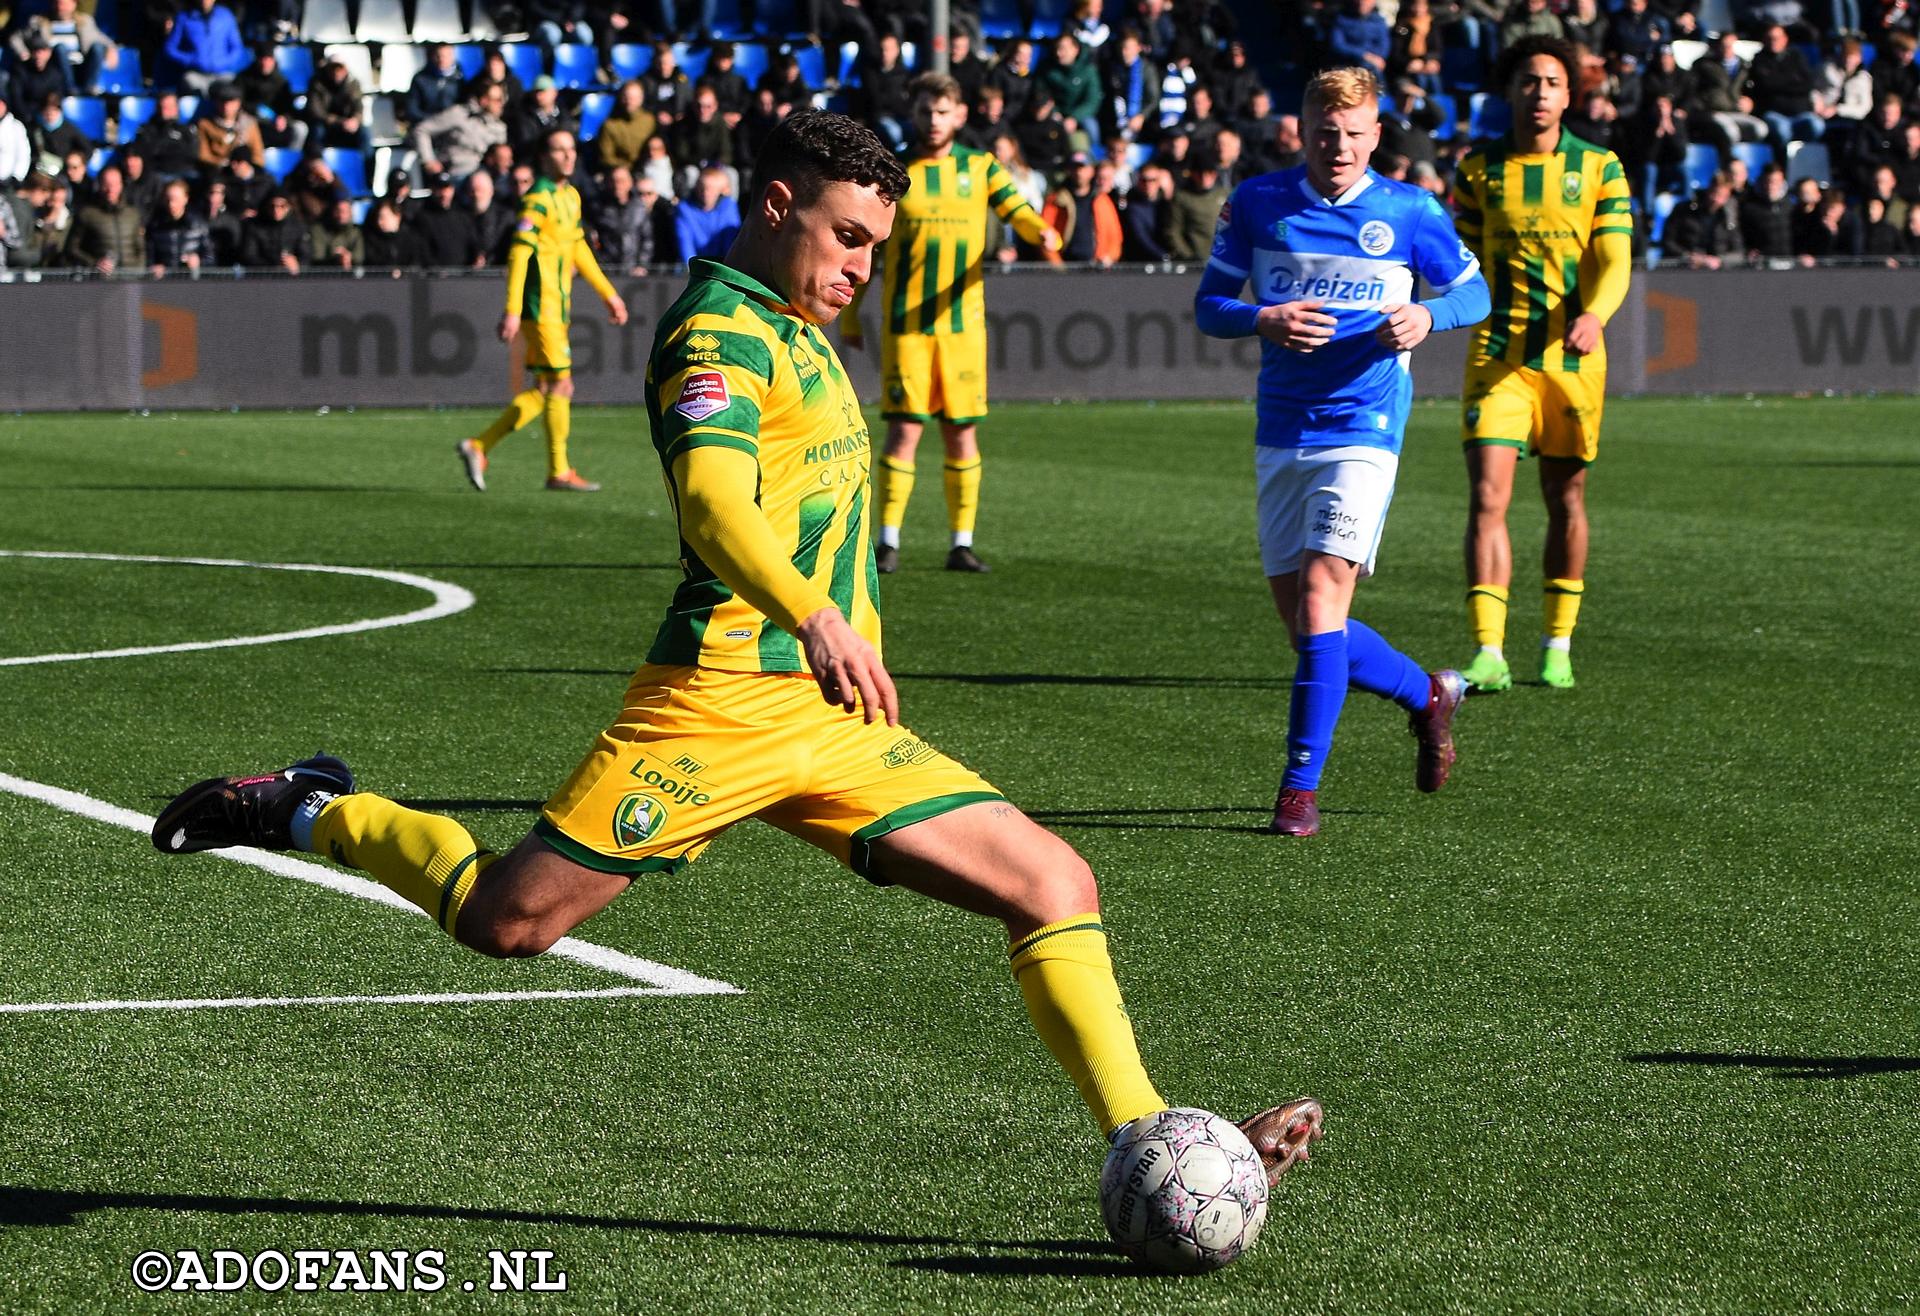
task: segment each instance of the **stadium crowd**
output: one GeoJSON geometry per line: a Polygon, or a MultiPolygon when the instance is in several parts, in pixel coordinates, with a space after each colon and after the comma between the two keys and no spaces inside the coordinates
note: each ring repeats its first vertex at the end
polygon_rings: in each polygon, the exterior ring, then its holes
{"type": "MultiPolygon", "coordinates": [[[[581,138],[579,186],[591,240],[610,271],[639,273],[725,252],[738,225],[740,187],[769,131],[792,110],[820,105],[860,116],[903,152],[913,138],[910,80],[929,43],[924,7],[901,0],[805,0],[781,22],[750,0],[730,41],[716,2],[536,0],[461,8],[448,0],[357,0],[355,27],[342,0],[0,0],[7,47],[0,82],[0,264],[128,276],[239,267],[268,272],[474,268],[501,263],[541,136],[562,127],[581,138]]],[[[1504,101],[1488,77],[1499,50],[1525,34],[1561,36],[1579,44],[1583,72],[1567,126],[1626,162],[1646,257],[1705,267],[1920,260],[1920,67],[1908,0],[1577,0],[1275,0],[1256,15],[1286,60],[1256,69],[1234,8],[1211,0],[1081,0],[1058,16],[1025,0],[952,0],[951,70],[970,102],[963,143],[995,155],[1066,240],[1057,256],[1000,235],[998,258],[1099,264],[1204,260],[1220,207],[1237,180],[1299,160],[1298,88],[1306,72],[1333,63],[1366,64],[1381,78],[1385,129],[1375,167],[1445,194],[1456,158],[1504,129],[1504,101]]]]}

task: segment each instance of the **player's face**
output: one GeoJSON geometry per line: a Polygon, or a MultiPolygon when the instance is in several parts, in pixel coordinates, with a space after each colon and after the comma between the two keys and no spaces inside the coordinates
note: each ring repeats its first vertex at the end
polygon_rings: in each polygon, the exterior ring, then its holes
{"type": "Polygon", "coordinates": [[[870,278],[875,248],[890,235],[896,208],[872,187],[845,182],[829,182],[804,206],[794,205],[792,192],[776,181],[766,189],[763,218],[773,234],[772,263],[779,286],[793,308],[807,321],[824,325],[834,320],[852,301],[855,289],[870,278]]]}
{"type": "Polygon", "coordinates": [[[550,140],[544,155],[544,160],[550,179],[565,180],[572,176],[577,160],[577,145],[571,133],[555,133],[550,140]]]}
{"type": "Polygon", "coordinates": [[[950,97],[934,98],[923,97],[915,103],[915,120],[920,142],[923,148],[935,152],[946,149],[966,117],[965,107],[950,97]]]}
{"type": "Polygon", "coordinates": [[[1380,139],[1377,103],[1370,100],[1359,105],[1335,111],[1312,111],[1306,116],[1304,149],[1310,180],[1323,195],[1335,196],[1347,190],[1363,176],[1380,139]]]}
{"type": "Polygon", "coordinates": [[[1535,133],[1548,131],[1557,126],[1570,104],[1570,91],[1566,70],[1557,59],[1544,55],[1535,55],[1527,60],[1515,73],[1509,89],[1509,99],[1517,124],[1525,125],[1535,133]]]}

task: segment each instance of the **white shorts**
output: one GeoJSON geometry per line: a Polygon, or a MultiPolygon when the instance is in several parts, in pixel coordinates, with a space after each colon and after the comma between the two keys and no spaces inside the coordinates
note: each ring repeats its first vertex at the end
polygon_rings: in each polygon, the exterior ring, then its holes
{"type": "Polygon", "coordinates": [[[1317,551],[1359,563],[1361,576],[1371,576],[1397,475],[1398,454],[1370,446],[1291,449],[1256,446],[1258,532],[1264,572],[1271,577],[1298,571],[1307,552],[1317,551]]]}

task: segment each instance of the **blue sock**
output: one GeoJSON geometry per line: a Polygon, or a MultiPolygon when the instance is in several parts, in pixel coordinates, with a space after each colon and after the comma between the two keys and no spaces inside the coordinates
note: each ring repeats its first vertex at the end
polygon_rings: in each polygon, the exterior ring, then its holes
{"type": "Polygon", "coordinates": [[[1316,791],[1346,696],[1349,678],[1348,638],[1345,630],[1300,637],[1297,648],[1298,660],[1292,688],[1287,744],[1288,762],[1281,782],[1284,788],[1316,791]]]}
{"type": "Polygon", "coordinates": [[[1356,620],[1349,620],[1346,629],[1349,681],[1352,686],[1394,701],[1411,712],[1426,708],[1430,694],[1429,674],[1410,658],[1392,647],[1377,631],[1356,620]]]}

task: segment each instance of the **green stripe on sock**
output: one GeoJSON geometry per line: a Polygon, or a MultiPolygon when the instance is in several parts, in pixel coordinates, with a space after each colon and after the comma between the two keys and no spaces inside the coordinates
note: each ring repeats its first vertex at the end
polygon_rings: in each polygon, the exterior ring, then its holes
{"type": "Polygon", "coordinates": [[[1009,950],[1009,959],[1016,958],[1029,950],[1035,945],[1052,937],[1069,933],[1090,931],[1104,933],[1104,926],[1100,921],[1096,920],[1032,934],[1009,950]]]}
{"type": "Polygon", "coordinates": [[[460,879],[485,851],[475,851],[460,862],[442,887],[440,904],[436,920],[439,926],[451,936],[455,930],[447,926],[447,916],[452,895],[460,879]]]}

